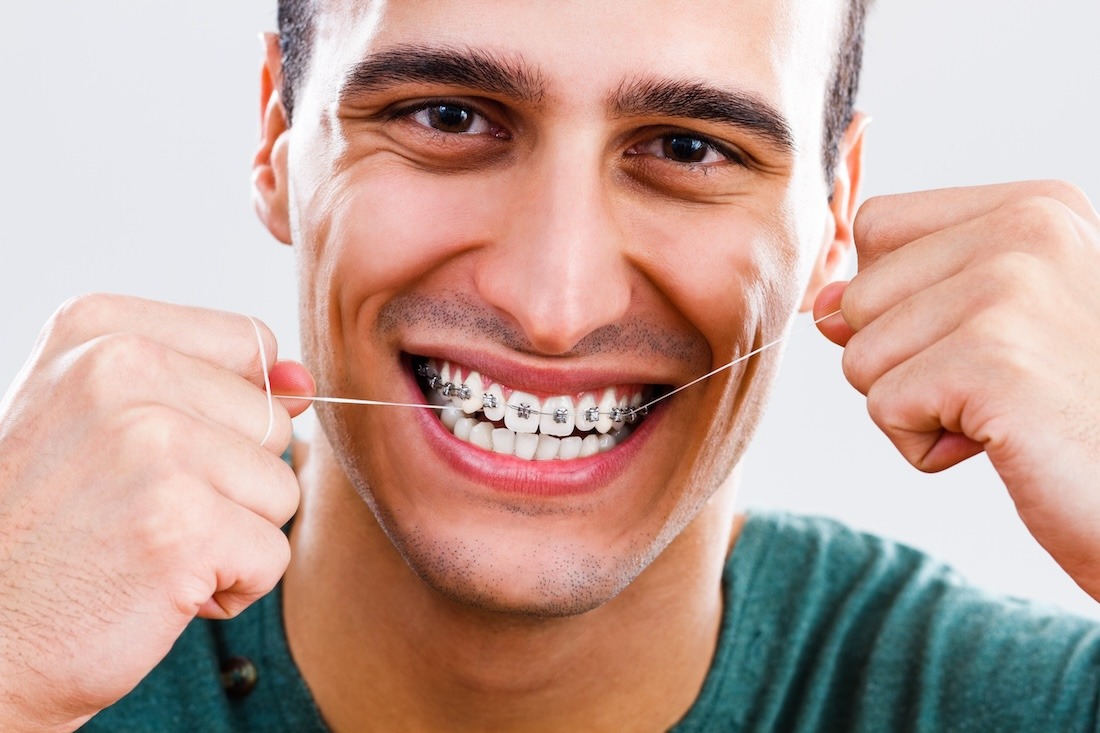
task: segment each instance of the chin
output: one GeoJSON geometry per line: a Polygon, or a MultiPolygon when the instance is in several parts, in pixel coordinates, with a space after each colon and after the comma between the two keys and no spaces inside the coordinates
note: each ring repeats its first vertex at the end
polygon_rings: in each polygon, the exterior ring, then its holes
{"type": "Polygon", "coordinates": [[[631,547],[595,547],[570,532],[531,532],[514,522],[489,534],[469,525],[441,526],[439,522],[407,525],[375,508],[375,514],[405,562],[429,589],[443,598],[467,608],[513,617],[554,618],[574,616],[592,611],[617,597],[663,548],[654,543],[635,540],[631,547]]]}

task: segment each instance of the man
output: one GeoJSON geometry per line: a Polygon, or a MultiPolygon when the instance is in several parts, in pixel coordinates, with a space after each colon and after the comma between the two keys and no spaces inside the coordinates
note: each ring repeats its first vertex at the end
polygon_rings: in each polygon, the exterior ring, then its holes
{"type": "Polygon", "coordinates": [[[402,403],[461,398],[463,413],[321,405],[322,435],[294,456],[296,478],[279,458],[303,400],[283,400],[269,424],[258,339],[274,364],[275,340],[243,317],[105,297],[78,299],[57,314],[3,407],[3,717],[11,729],[69,729],[141,686],[91,727],[320,727],[342,730],[620,730],[887,727],[912,719],[937,727],[1089,724],[1094,713],[1096,633],[1084,623],[1014,613],[953,587],[919,558],[830,527],[734,517],[735,467],[756,421],[778,358],[768,351],[638,414],[630,410],[782,335],[795,311],[815,307],[827,336],[845,345],[845,373],[868,398],[872,416],[914,465],[933,471],[985,449],[1032,532],[1082,587],[1096,595],[1093,483],[1099,405],[1089,367],[1098,354],[1081,325],[1096,321],[1097,213],[1075,188],[1049,183],[938,192],[869,202],[856,221],[864,119],[848,117],[837,47],[858,50],[858,17],[846,4],[758,3],[631,7],[639,20],[624,33],[621,12],[598,4],[539,6],[326,2],[283,23],[285,48],[268,39],[263,137],[253,176],[257,211],[274,236],[299,248],[305,362],[270,369],[274,393],[370,396],[402,403]],[[854,240],[863,273],[849,286],[827,286],[854,240]],[[282,588],[225,626],[189,621],[234,616],[273,587],[286,567],[282,588]],[[230,688],[241,700],[221,696],[219,664],[230,688]],[[1076,324],[1069,345],[1057,324],[1076,324]],[[297,510],[287,541],[279,529],[297,510]]]}

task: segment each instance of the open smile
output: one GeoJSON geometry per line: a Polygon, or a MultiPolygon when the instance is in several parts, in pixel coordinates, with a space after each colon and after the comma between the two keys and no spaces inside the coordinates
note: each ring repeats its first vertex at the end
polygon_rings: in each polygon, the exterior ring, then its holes
{"type": "Polygon", "coordinates": [[[429,403],[442,406],[438,419],[450,433],[480,450],[530,461],[573,460],[608,452],[625,442],[650,412],[645,405],[668,390],[660,385],[612,385],[572,394],[538,394],[507,386],[471,368],[444,360],[413,356],[412,365],[419,385],[429,403]]]}

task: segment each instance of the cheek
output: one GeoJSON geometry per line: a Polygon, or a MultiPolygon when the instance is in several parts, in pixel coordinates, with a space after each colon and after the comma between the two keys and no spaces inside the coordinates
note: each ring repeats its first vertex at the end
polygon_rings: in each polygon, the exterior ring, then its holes
{"type": "Polygon", "coordinates": [[[652,243],[638,252],[637,262],[652,282],[657,283],[673,307],[707,339],[718,362],[730,357],[733,343],[741,343],[757,329],[761,329],[765,336],[782,329],[798,301],[801,265],[795,232],[771,208],[765,213],[745,207],[705,213],[653,216],[639,225],[637,241],[652,243]]]}
{"type": "Polygon", "coordinates": [[[457,256],[482,245],[494,236],[494,223],[502,220],[500,185],[473,175],[443,176],[421,172],[408,165],[392,163],[357,167],[343,176],[338,193],[326,205],[329,217],[318,254],[341,274],[341,280],[357,292],[342,295],[363,299],[372,294],[389,293],[409,287],[427,276],[448,277],[447,264],[457,256]]]}

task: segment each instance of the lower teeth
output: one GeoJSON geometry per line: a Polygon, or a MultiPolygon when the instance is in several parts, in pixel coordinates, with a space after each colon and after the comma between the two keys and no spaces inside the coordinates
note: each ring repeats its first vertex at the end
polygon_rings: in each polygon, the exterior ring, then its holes
{"type": "MultiPolygon", "coordinates": [[[[620,444],[630,435],[637,420],[619,419],[609,432],[604,433],[577,431],[573,436],[559,437],[540,433],[518,432],[502,426],[496,422],[468,415],[437,389],[429,387],[426,392],[430,402],[443,408],[440,412],[440,420],[447,429],[459,439],[483,450],[503,455],[511,455],[526,460],[568,460],[584,458],[608,451],[620,444]]],[[[627,414],[628,408],[621,408],[623,416],[627,414]]]]}
{"type": "Polygon", "coordinates": [[[525,460],[569,460],[587,457],[613,449],[630,435],[631,429],[625,426],[605,434],[591,433],[583,437],[575,435],[563,438],[537,433],[517,433],[507,428],[497,427],[494,423],[465,416],[461,409],[448,405],[441,412],[440,418],[445,427],[458,438],[486,451],[507,455],[512,455],[525,460]]]}

